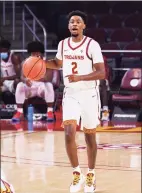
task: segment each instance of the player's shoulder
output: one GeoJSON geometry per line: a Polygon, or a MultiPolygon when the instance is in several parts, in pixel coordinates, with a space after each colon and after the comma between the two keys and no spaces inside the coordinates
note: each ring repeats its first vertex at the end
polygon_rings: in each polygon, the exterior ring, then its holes
{"type": "Polygon", "coordinates": [[[68,37],[66,38],[61,40],[60,42],[62,43],[68,41],[70,37],[68,37]]]}
{"type": "Polygon", "coordinates": [[[16,60],[20,58],[20,55],[14,52],[11,52],[11,58],[12,60],[16,60]]]}
{"type": "Polygon", "coordinates": [[[88,40],[90,43],[91,44],[95,45],[99,45],[99,43],[97,41],[90,37],[86,36],[88,40]]]}
{"type": "Polygon", "coordinates": [[[92,50],[96,49],[100,49],[100,45],[97,41],[92,38],[88,37],[88,41],[89,47],[88,49],[94,49],[92,50]]]}
{"type": "Polygon", "coordinates": [[[63,39],[63,41],[67,41],[70,37],[66,37],[68,38],[63,39]]]}
{"type": "Polygon", "coordinates": [[[63,39],[59,41],[58,46],[59,47],[63,47],[65,43],[66,44],[68,41],[69,37],[64,39],[63,39]]]}

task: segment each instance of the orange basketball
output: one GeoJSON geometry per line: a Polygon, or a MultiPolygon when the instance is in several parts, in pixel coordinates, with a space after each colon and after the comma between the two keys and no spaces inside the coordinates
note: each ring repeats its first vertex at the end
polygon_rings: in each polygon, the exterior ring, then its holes
{"type": "Polygon", "coordinates": [[[44,76],[46,72],[46,65],[44,60],[40,58],[31,56],[31,57],[28,58],[24,61],[22,69],[23,71],[24,76],[29,79],[32,80],[39,80],[44,77],[44,76]]]}

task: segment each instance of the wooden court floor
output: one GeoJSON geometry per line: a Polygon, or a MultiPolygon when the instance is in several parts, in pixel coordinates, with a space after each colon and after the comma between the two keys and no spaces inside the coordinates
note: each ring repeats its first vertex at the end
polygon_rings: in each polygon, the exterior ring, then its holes
{"type": "MultiPolygon", "coordinates": [[[[72,169],[67,158],[64,143],[64,132],[50,129],[51,128],[40,130],[29,130],[23,127],[14,130],[10,123],[7,125],[1,125],[1,167],[9,182],[13,184],[16,193],[69,193],[69,187],[72,177],[72,169]]],[[[96,193],[141,193],[141,133],[97,132],[98,153],[97,157],[96,170],[97,188],[96,193]]],[[[80,167],[85,175],[87,168],[86,148],[83,132],[77,132],[76,138],[80,163],[80,167]]]]}

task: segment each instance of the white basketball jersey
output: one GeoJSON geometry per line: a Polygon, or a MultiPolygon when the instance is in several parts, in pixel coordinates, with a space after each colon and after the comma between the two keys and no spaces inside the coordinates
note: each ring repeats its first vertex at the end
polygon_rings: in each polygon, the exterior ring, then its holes
{"type": "Polygon", "coordinates": [[[0,64],[1,69],[1,73],[2,77],[7,77],[16,75],[15,71],[14,66],[11,59],[12,58],[12,54],[14,53],[11,53],[7,62],[5,62],[5,61],[1,59],[1,66],[0,64]]]}
{"type": "Polygon", "coordinates": [[[73,74],[78,75],[86,75],[93,72],[93,63],[91,59],[88,54],[89,46],[90,43],[92,39],[88,37],[85,36],[84,38],[78,46],[74,47],[72,47],[71,42],[71,38],[66,38],[66,39],[62,41],[62,47],[63,65],[63,75],[64,83],[65,87],[75,88],[86,89],[96,87],[97,83],[97,81],[81,81],[77,82],[69,83],[68,78],[65,76],[73,74]]]}

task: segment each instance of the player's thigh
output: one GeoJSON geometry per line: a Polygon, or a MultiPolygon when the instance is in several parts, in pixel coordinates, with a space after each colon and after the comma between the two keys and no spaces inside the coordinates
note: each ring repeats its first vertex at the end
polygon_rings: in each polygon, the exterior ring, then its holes
{"type": "Polygon", "coordinates": [[[24,90],[26,98],[31,98],[37,96],[37,88],[32,86],[30,87],[25,84],[24,86],[24,90]]]}
{"type": "Polygon", "coordinates": [[[27,87],[27,93],[26,93],[28,97],[32,98],[31,97],[39,96],[39,98],[42,92],[45,88],[45,86],[43,82],[34,81],[33,83],[32,81],[32,86],[31,87],[27,87]]]}
{"type": "Polygon", "coordinates": [[[69,97],[65,97],[63,100],[62,104],[63,110],[63,122],[66,121],[72,120],[76,120],[77,122],[78,125],[79,123],[81,113],[80,106],[80,105],[77,100],[76,100],[73,98],[69,97]]]}
{"type": "Polygon", "coordinates": [[[14,80],[6,80],[3,82],[3,86],[8,89],[7,90],[7,91],[14,92],[14,80]]]}
{"type": "Polygon", "coordinates": [[[90,95],[86,96],[86,100],[82,106],[81,118],[82,120],[83,127],[86,129],[95,129],[100,123],[99,116],[100,118],[100,101],[99,96],[97,92],[91,93],[93,94],[88,94],[90,95]]]}
{"type": "Polygon", "coordinates": [[[36,85],[37,89],[37,96],[40,97],[44,98],[45,92],[47,89],[44,82],[40,82],[38,83],[40,84],[36,85]]]}

